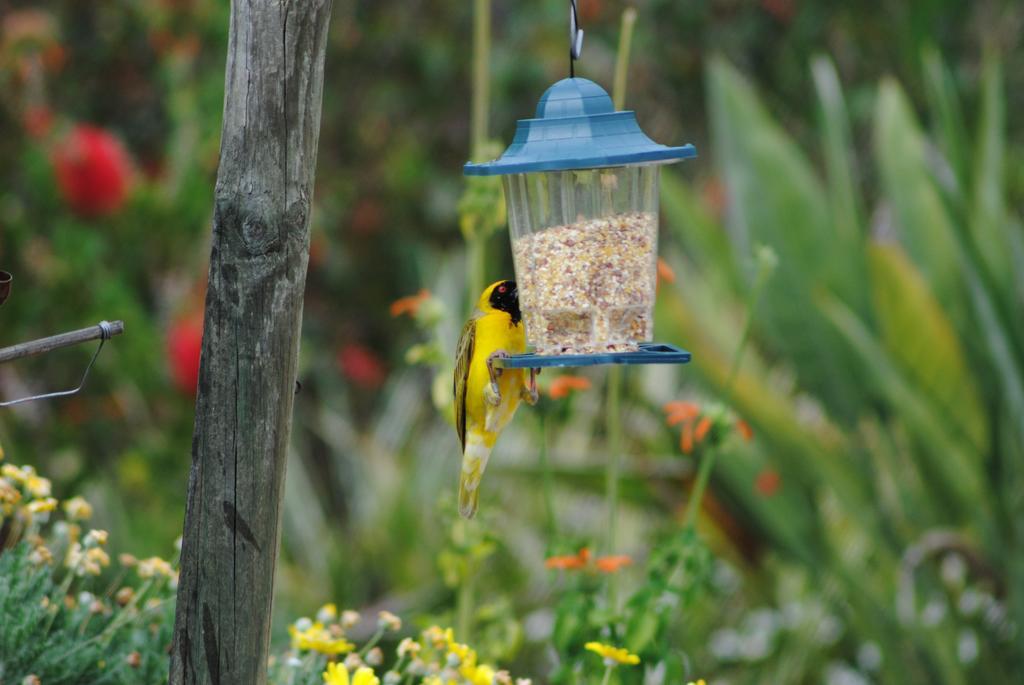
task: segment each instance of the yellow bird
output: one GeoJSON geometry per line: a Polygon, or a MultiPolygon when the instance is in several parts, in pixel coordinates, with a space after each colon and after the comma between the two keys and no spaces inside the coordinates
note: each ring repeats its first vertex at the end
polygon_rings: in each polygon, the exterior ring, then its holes
{"type": "Polygon", "coordinates": [[[453,387],[454,393],[456,425],[463,451],[459,488],[459,511],[464,518],[472,518],[477,511],[480,482],[492,449],[499,434],[514,414],[522,399],[533,405],[537,402],[536,369],[531,369],[528,375],[521,369],[501,369],[494,366],[494,360],[525,352],[525,341],[516,283],[508,280],[493,283],[481,294],[476,310],[464,327],[457,348],[453,387]]]}

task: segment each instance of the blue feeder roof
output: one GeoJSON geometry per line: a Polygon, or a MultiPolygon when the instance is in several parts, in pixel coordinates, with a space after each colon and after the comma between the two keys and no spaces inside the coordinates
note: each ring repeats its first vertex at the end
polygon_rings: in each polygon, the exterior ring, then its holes
{"type": "Polygon", "coordinates": [[[616,111],[608,93],[598,84],[584,78],[567,78],[552,85],[539,100],[535,118],[519,120],[513,141],[500,158],[486,163],[467,163],[464,167],[464,175],[485,176],[541,171],[554,171],[652,163],[670,163],[696,156],[696,149],[691,145],[668,147],[654,142],[643,133],[633,111],[616,111]]]}

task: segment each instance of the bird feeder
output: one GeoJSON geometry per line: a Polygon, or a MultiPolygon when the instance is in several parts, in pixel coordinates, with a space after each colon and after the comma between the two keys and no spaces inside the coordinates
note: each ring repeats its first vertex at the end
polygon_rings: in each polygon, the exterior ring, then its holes
{"type": "MultiPolygon", "coordinates": [[[[526,336],[534,353],[504,360],[504,367],[581,366],[611,363],[686,363],[690,354],[667,344],[653,344],[653,313],[656,289],[659,212],[658,195],[660,166],[697,156],[693,145],[673,147],[657,144],[643,133],[633,111],[616,111],[610,96],[601,86],[587,79],[571,77],[553,84],[539,100],[534,118],[519,120],[513,142],[498,159],[484,163],[466,163],[463,173],[470,176],[502,176],[507,206],[515,273],[526,336]]],[[[579,39],[573,39],[573,58],[578,57],[579,39]]]]}

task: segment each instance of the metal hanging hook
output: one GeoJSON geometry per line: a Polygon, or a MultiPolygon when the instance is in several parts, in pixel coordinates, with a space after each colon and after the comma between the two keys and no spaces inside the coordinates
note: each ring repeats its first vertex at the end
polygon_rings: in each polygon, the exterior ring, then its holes
{"type": "Polygon", "coordinates": [[[13,278],[11,274],[5,271],[0,271],[0,305],[3,305],[9,296],[11,291],[11,286],[13,278]]]}
{"type": "Polygon", "coordinates": [[[574,64],[576,60],[580,59],[582,51],[584,36],[584,32],[580,26],[578,15],[576,0],[570,0],[570,77],[575,79],[575,69],[574,64]]]}
{"type": "Polygon", "coordinates": [[[26,397],[0,402],[0,408],[8,407],[32,401],[75,395],[83,388],[91,370],[107,340],[122,333],[124,329],[123,321],[112,322],[100,321],[96,326],[55,336],[30,343],[25,343],[0,350],[0,362],[8,361],[99,338],[100,342],[85,370],[78,385],[71,389],[26,397]]]}

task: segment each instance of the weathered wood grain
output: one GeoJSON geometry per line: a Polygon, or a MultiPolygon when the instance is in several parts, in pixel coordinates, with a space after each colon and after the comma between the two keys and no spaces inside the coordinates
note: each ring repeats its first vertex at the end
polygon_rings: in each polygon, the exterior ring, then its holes
{"type": "Polygon", "coordinates": [[[256,685],[265,684],[274,572],[278,547],[287,444],[290,432],[309,243],[309,224],[319,129],[330,0],[234,0],[232,4],[220,162],[216,187],[205,323],[170,674],[171,684],[256,685]]]}

